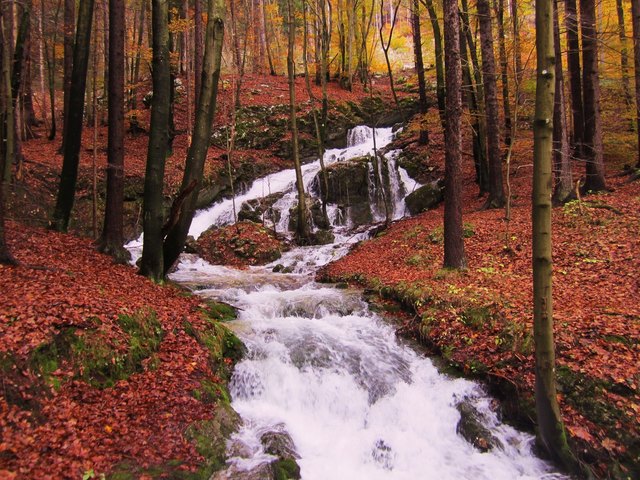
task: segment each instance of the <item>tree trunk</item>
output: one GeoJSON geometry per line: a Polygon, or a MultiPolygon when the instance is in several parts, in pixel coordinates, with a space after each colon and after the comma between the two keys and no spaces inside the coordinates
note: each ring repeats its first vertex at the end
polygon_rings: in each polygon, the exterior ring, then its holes
{"type": "Polygon", "coordinates": [[[552,200],[554,204],[562,204],[573,198],[573,188],[570,153],[570,148],[568,136],[567,116],[564,89],[564,84],[558,14],[557,0],[553,0],[554,42],[555,66],[555,89],[553,119],[553,157],[555,184],[552,200]]]}
{"type": "MultiPolygon", "coordinates": [[[[140,68],[144,36],[145,18],[145,13],[146,7],[144,3],[140,4],[139,22],[137,34],[138,36],[133,71],[131,94],[130,105],[133,110],[137,109],[138,85],[140,78],[140,68]]],[[[110,101],[108,105],[111,105],[110,101]]]]}
{"type": "Polygon", "coordinates": [[[487,120],[487,139],[489,170],[489,195],[483,208],[502,208],[505,202],[503,185],[502,160],[500,144],[499,117],[497,95],[496,68],[493,47],[493,39],[490,10],[488,0],[478,0],[477,4],[479,21],[482,59],[482,69],[485,99],[485,108],[487,120]]]}
{"type": "MultiPolygon", "coordinates": [[[[510,0],[513,38],[513,54],[515,58],[515,67],[516,85],[522,85],[523,74],[524,72],[522,64],[520,33],[520,29],[517,0],[510,0]]],[[[517,99],[518,105],[522,105],[524,101],[524,96],[520,93],[517,99]]]]}
{"type": "Polygon", "coordinates": [[[501,73],[501,78],[503,102],[504,126],[504,142],[508,147],[511,143],[511,137],[512,125],[508,79],[508,64],[505,40],[504,15],[504,0],[497,0],[497,20],[498,28],[499,50],[499,54],[501,73]]]}
{"type": "MultiPolygon", "coordinates": [[[[629,75],[629,63],[627,43],[625,22],[623,4],[623,0],[616,0],[616,6],[618,22],[618,31],[621,48],[620,52],[621,70],[621,76],[624,98],[629,110],[631,110],[633,106],[633,99],[631,93],[629,75]]],[[[635,126],[635,122],[632,119],[630,126],[632,130],[635,126]]]]}
{"type": "MultiPolygon", "coordinates": [[[[388,37],[386,45],[383,36],[383,26],[380,26],[379,33],[380,40],[384,55],[390,82],[390,86],[395,104],[399,105],[398,97],[395,90],[394,83],[393,74],[390,62],[389,53],[390,48],[397,17],[397,12],[400,6],[401,2],[398,0],[398,2],[395,6],[388,37]]],[[[380,0],[380,7],[381,15],[383,14],[384,6],[384,0],[380,0]]]]}
{"type": "Polygon", "coordinates": [[[438,18],[433,2],[433,0],[421,0],[428,12],[432,28],[434,39],[434,47],[436,78],[436,89],[439,114],[444,129],[445,127],[444,123],[445,101],[445,87],[442,39],[438,18]]]}
{"type": "Polygon", "coordinates": [[[419,94],[419,109],[421,114],[419,143],[425,145],[429,142],[428,130],[426,124],[426,116],[428,109],[426,90],[426,85],[422,52],[422,42],[420,26],[419,4],[418,0],[412,0],[412,30],[415,64],[418,78],[419,94]]]}
{"type": "Polygon", "coordinates": [[[108,135],[107,160],[107,186],[104,224],[99,246],[101,252],[112,255],[117,263],[125,263],[129,258],[129,253],[123,246],[124,242],[123,225],[124,178],[124,60],[125,38],[125,9],[124,0],[109,0],[109,57],[108,122],[109,126],[108,135]]]}
{"type": "Polygon", "coordinates": [[[461,134],[460,130],[462,113],[461,94],[461,74],[459,26],[457,0],[443,0],[444,22],[446,83],[445,138],[445,201],[444,224],[444,267],[458,269],[467,267],[464,246],[462,220],[461,189],[461,134]]]}
{"type": "Polygon", "coordinates": [[[297,117],[296,119],[297,109],[295,90],[295,71],[294,56],[295,34],[295,15],[293,9],[293,0],[287,0],[288,51],[287,56],[287,65],[289,88],[291,141],[292,154],[296,175],[296,184],[298,196],[297,215],[297,228],[296,235],[300,243],[305,243],[309,241],[310,235],[306,206],[304,186],[299,153],[297,117]]]}
{"type": "Polygon", "coordinates": [[[204,46],[203,33],[202,2],[202,0],[194,0],[194,45],[194,76],[195,80],[194,89],[194,105],[198,106],[199,102],[201,89],[203,62],[203,50],[204,46]]]}
{"type": "Polygon", "coordinates": [[[4,159],[1,182],[7,184],[11,181],[13,165],[15,158],[15,120],[12,91],[12,78],[11,74],[12,60],[11,50],[12,40],[10,33],[13,24],[9,20],[11,12],[6,6],[0,10],[2,17],[0,24],[2,31],[2,81],[3,105],[2,118],[0,124],[2,131],[2,137],[4,141],[1,145],[4,159]]]}
{"type": "Polygon", "coordinates": [[[583,159],[582,144],[584,136],[584,115],[582,99],[582,88],[579,35],[579,25],[577,19],[577,15],[576,0],[565,0],[565,19],[567,34],[567,63],[569,76],[573,125],[571,142],[574,158],[583,159]]]}
{"type": "Polygon", "coordinates": [[[64,152],[64,144],[66,140],[67,124],[67,119],[69,115],[69,102],[71,90],[72,72],[74,57],[74,38],[76,25],[75,24],[75,0],[64,0],[64,44],[63,71],[63,86],[64,96],[63,119],[63,131],[61,152],[64,152]]]}
{"type": "Polygon", "coordinates": [[[152,62],[153,90],[150,131],[144,189],[143,214],[143,248],[140,273],[157,282],[163,281],[164,276],[163,243],[162,229],[164,218],[163,193],[165,162],[168,150],[169,122],[170,109],[169,102],[171,86],[168,19],[169,13],[169,0],[152,0],[152,38],[153,58],[152,62]]]}
{"type": "Polygon", "coordinates": [[[55,230],[65,232],[67,231],[74,200],[80,153],[84,111],[84,105],[89,54],[94,4],[94,0],[87,0],[80,3],[76,36],[73,59],[73,65],[67,117],[65,119],[65,128],[67,135],[64,141],[64,157],[57,199],[52,221],[50,226],[55,230]]]}
{"type": "Polygon", "coordinates": [[[580,13],[583,54],[583,96],[584,118],[584,140],[583,144],[586,175],[586,179],[583,188],[584,192],[606,190],[605,182],[600,113],[600,92],[598,62],[598,53],[595,8],[595,0],[580,0],[580,13]]]}
{"type": "Polygon", "coordinates": [[[165,228],[167,232],[164,248],[164,273],[166,274],[176,261],[183,250],[196,207],[197,199],[202,181],[204,165],[208,151],[213,121],[215,114],[219,79],[220,77],[224,32],[225,0],[208,0],[204,61],[202,77],[200,101],[197,110],[192,143],[188,152],[181,189],[181,194],[177,195],[183,205],[175,203],[172,208],[172,217],[177,209],[179,213],[176,219],[170,218],[169,223],[165,228]]]}
{"type": "MultiPolygon", "coordinates": [[[[57,27],[54,31],[51,44],[47,41],[48,35],[45,35],[44,17],[45,15],[45,4],[44,0],[41,0],[41,15],[43,23],[43,27],[42,31],[47,70],[50,110],[51,120],[50,131],[47,140],[52,141],[55,139],[57,131],[57,126],[55,104],[55,81],[56,63],[54,50],[57,38],[57,27]]],[[[54,19],[54,25],[56,25],[59,17],[61,3],[59,0],[54,19]]]]}
{"type": "Polygon", "coordinates": [[[553,333],[552,289],[551,206],[552,164],[551,158],[552,146],[552,119],[554,104],[554,77],[555,65],[553,38],[552,0],[536,0],[536,11],[537,83],[534,128],[534,161],[532,207],[534,330],[536,369],[535,400],[540,440],[551,456],[567,467],[573,465],[557,400],[555,380],[555,357],[553,333]]]}
{"type": "Polygon", "coordinates": [[[638,147],[639,153],[636,168],[640,168],[640,0],[632,0],[632,15],[633,37],[634,58],[635,76],[636,116],[636,120],[638,127],[638,147]]]}

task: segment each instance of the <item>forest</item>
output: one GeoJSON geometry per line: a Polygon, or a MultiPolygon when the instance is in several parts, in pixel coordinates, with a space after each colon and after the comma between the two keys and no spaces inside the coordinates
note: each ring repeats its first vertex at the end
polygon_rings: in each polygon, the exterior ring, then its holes
{"type": "Polygon", "coordinates": [[[358,479],[640,479],[640,100],[640,0],[4,0],[0,12],[0,479],[211,479],[215,480],[358,479]]]}

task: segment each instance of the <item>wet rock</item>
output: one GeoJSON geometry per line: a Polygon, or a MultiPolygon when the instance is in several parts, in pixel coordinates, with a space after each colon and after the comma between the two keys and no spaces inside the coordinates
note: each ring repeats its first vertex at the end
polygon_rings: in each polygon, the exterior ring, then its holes
{"type": "Polygon", "coordinates": [[[311,244],[316,245],[327,245],[333,243],[335,240],[335,236],[332,231],[328,230],[319,230],[311,234],[311,244]]]}
{"type": "Polygon", "coordinates": [[[197,242],[193,236],[189,235],[186,240],[185,243],[184,251],[187,253],[193,254],[197,254],[197,242]]]}
{"type": "Polygon", "coordinates": [[[389,470],[393,470],[394,453],[390,446],[383,441],[382,439],[378,439],[372,449],[371,455],[374,460],[381,465],[384,469],[389,470]]]}
{"type": "Polygon", "coordinates": [[[414,191],[405,198],[405,203],[410,214],[414,215],[436,207],[444,200],[444,190],[442,181],[436,181],[423,186],[414,191]]]}
{"type": "Polygon", "coordinates": [[[276,224],[280,219],[280,212],[273,209],[273,205],[282,198],[283,193],[275,193],[259,199],[253,199],[242,203],[238,216],[238,221],[248,220],[257,223],[263,223],[263,219],[276,224]]]}
{"type": "Polygon", "coordinates": [[[292,458],[293,459],[299,459],[300,457],[295,448],[295,445],[291,437],[283,424],[279,424],[271,430],[265,432],[260,436],[260,440],[264,447],[266,453],[273,455],[282,459],[292,458]]]}
{"type": "Polygon", "coordinates": [[[276,478],[274,475],[271,463],[262,463],[248,470],[244,470],[235,465],[230,465],[225,469],[217,472],[212,476],[210,480],[275,480],[276,478]]]}
{"type": "Polygon", "coordinates": [[[461,416],[456,428],[457,433],[470,443],[481,452],[486,452],[495,448],[503,448],[502,443],[491,433],[489,429],[482,424],[482,416],[474,406],[468,401],[459,402],[456,407],[461,416]]]}

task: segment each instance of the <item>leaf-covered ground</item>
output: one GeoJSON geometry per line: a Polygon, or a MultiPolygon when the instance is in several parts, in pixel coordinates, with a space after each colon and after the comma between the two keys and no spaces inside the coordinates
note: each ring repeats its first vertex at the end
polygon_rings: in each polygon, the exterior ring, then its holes
{"type": "Polygon", "coordinates": [[[204,347],[202,340],[215,326],[203,312],[211,309],[173,286],[159,286],[138,275],[132,267],[114,265],[109,257],[96,253],[90,241],[10,222],[9,245],[21,265],[17,267],[0,267],[0,290],[3,296],[0,316],[0,364],[2,376],[0,395],[0,478],[80,478],[85,471],[110,472],[117,464],[130,463],[142,469],[170,464],[179,471],[196,469],[204,460],[186,434],[189,425],[214,417],[218,399],[198,396],[204,385],[220,385],[220,392],[224,392],[220,368],[230,361],[204,347]],[[122,318],[146,321],[147,335],[135,335],[122,318]],[[73,346],[65,352],[61,342],[73,331],[73,346]],[[132,359],[133,351],[146,341],[148,348],[136,359],[132,359]],[[57,340],[58,356],[51,357],[51,349],[57,340]]]}
{"type": "MultiPolygon", "coordinates": [[[[416,315],[403,327],[422,337],[451,363],[466,372],[513,387],[530,406],[534,383],[532,324],[531,232],[531,136],[521,132],[516,144],[511,172],[512,200],[512,221],[505,221],[505,210],[481,211],[484,199],[478,198],[470,159],[465,160],[464,200],[465,244],[469,268],[464,272],[443,271],[443,207],[396,223],[375,238],[359,245],[346,257],[330,265],[321,276],[334,281],[354,281],[387,297],[404,302],[416,315]]],[[[583,459],[593,464],[601,475],[618,461],[624,464],[619,475],[638,475],[640,462],[640,287],[640,182],[628,183],[629,176],[620,176],[620,165],[609,164],[608,184],[613,191],[583,198],[553,210],[554,308],[559,396],[567,428],[583,459]]],[[[442,137],[435,133],[427,165],[442,169],[442,137]]],[[[581,165],[574,165],[574,172],[581,172],[581,165]]]]}

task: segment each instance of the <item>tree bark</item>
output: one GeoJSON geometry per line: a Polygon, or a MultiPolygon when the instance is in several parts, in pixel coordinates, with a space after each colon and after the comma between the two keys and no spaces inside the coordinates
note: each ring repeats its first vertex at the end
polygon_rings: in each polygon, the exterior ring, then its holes
{"type": "Polygon", "coordinates": [[[564,84],[559,26],[559,17],[557,4],[558,0],[552,0],[553,4],[555,71],[555,89],[553,119],[553,159],[555,178],[555,185],[552,198],[553,204],[562,204],[573,198],[573,187],[570,154],[570,148],[568,136],[567,116],[564,89],[564,84]]]}
{"type": "Polygon", "coordinates": [[[512,125],[509,90],[508,73],[508,63],[505,39],[504,16],[504,0],[497,0],[497,17],[499,48],[499,54],[501,73],[501,79],[503,102],[504,128],[504,142],[508,147],[511,143],[511,137],[512,125]]]}
{"type": "Polygon", "coordinates": [[[635,74],[634,78],[635,80],[636,114],[636,120],[638,127],[638,147],[639,153],[636,168],[640,168],[640,0],[632,0],[632,16],[633,38],[634,60],[635,74]]]}
{"type": "Polygon", "coordinates": [[[461,188],[461,135],[460,128],[462,112],[461,86],[460,33],[457,0],[443,0],[444,21],[446,85],[445,136],[445,195],[444,228],[444,268],[466,268],[466,259],[464,245],[462,221],[461,188]]]}
{"type": "Polygon", "coordinates": [[[504,194],[500,140],[499,117],[497,94],[496,67],[493,46],[493,39],[490,10],[488,0],[478,0],[477,5],[478,11],[482,59],[482,69],[485,99],[487,143],[489,170],[489,194],[483,208],[503,208],[505,201],[504,194]]]}
{"type": "Polygon", "coordinates": [[[169,14],[169,0],[152,0],[152,38],[153,58],[152,63],[153,85],[150,132],[145,179],[143,207],[144,214],[143,221],[144,238],[140,273],[157,282],[163,281],[164,276],[163,239],[162,229],[164,218],[163,193],[165,162],[168,151],[170,105],[169,104],[171,85],[168,18],[169,14]]]}
{"type": "Polygon", "coordinates": [[[565,466],[572,466],[571,453],[567,445],[565,432],[557,401],[555,381],[555,357],[553,331],[552,288],[551,209],[552,164],[551,160],[555,79],[552,6],[551,0],[536,0],[537,83],[534,127],[534,161],[532,206],[533,267],[534,333],[536,366],[535,402],[539,429],[539,439],[551,456],[565,466]]]}
{"type": "Polygon", "coordinates": [[[182,207],[176,223],[168,229],[164,246],[164,274],[168,272],[176,261],[183,250],[196,207],[197,199],[202,181],[204,166],[211,136],[211,131],[216,108],[218,85],[220,76],[225,22],[224,24],[225,4],[224,0],[208,0],[207,21],[201,95],[197,110],[192,143],[188,151],[181,191],[188,192],[182,201],[182,207]]]}
{"type": "Polygon", "coordinates": [[[580,0],[580,13],[582,40],[583,64],[583,97],[584,119],[584,140],[583,144],[586,178],[583,188],[584,192],[606,190],[605,182],[600,113],[600,95],[597,36],[596,25],[595,0],[580,0]]]}
{"type": "Polygon", "coordinates": [[[438,17],[432,0],[421,0],[427,9],[429,16],[434,38],[434,47],[436,78],[436,90],[439,113],[443,129],[445,128],[444,121],[445,102],[445,90],[444,67],[443,57],[442,38],[438,17]]]}
{"type": "Polygon", "coordinates": [[[74,38],[76,25],[75,24],[75,0],[64,0],[64,38],[63,43],[64,47],[63,68],[63,86],[64,96],[63,119],[63,130],[61,151],[64,151],[64,145],[66,137],[67,127],[67,118],[69,115],[69,99],[70,99],[72,71],[74,58],[74,38]]]}
{"type": "Polygon", "coordinates": [[[123,217],[124,183],[124,62],[125,36],[125,9],[124,0],[109,0],[109,63],[108,116],[107,181],[106,202],[103,231],[99,244],[99,251],[112,255],[117,263],[125,263],[129,258],[129,252],[124,248],[123,217]]]}
{"type": "Polygon", "coordinates": [[[567,63],[569,75],[573,124],[571,141],[573,154],[577,159],[583,159],[582,146],[584,134],[584,115],[582,99],[582,87],[580,54],[579,27],[577,13],[576,0],[565,0],[565,21],[567,33],[567,63]]]}
{"type": "Polygon", "coordinates": [[[428,130],[426,126],[426,116],[428,109],[423,57],[422,52],[422,41],[420,23],[419,3],[418,0],[412,0],[412,30],[415,64],[418,78],[419,96],[419,109],[422,116],[420,124],[420,130],[419,143],[424,145],[428,144],[429,140],[428,130]]]}
{"type": "MultiPolygon", "coordinates": [[[[618,22],[618,32],[621,48],[620,52],[621,72],[621,77],[624,97],[628,108],[632,110],[633,104],[633,99],[631,93],[629,75],[629,62],[627,44],[625,21],[623,4],[623,0],[616,0],[616,6],[618,22]]],[[[632,119],[630,127],[633,129],[635,127],[635,123],[632,119]]]]}
{"type": "Polygon", "coordinates": [[[94,0],[87,0],[80,3],[78,14],[78,24],[74,49],[72,74],[67,116],[65,120],[65,128],[67,135],[64,141],[64,157],[57,199],[55,208],[50,226],[55,230],[65,232],[67,231],[74,201],[82,133],[86,84],[93,14],[94,0]]]}
{"type": "Polygon", "coordinates": [[[199,102],[201,89],[203,62],[203,50],[204,46],[203,31],[202,4],[202,0],[194,0],[194,45],[194,75],[195,79],[194,86],[194,105],[198,106],[199,102]]]}

